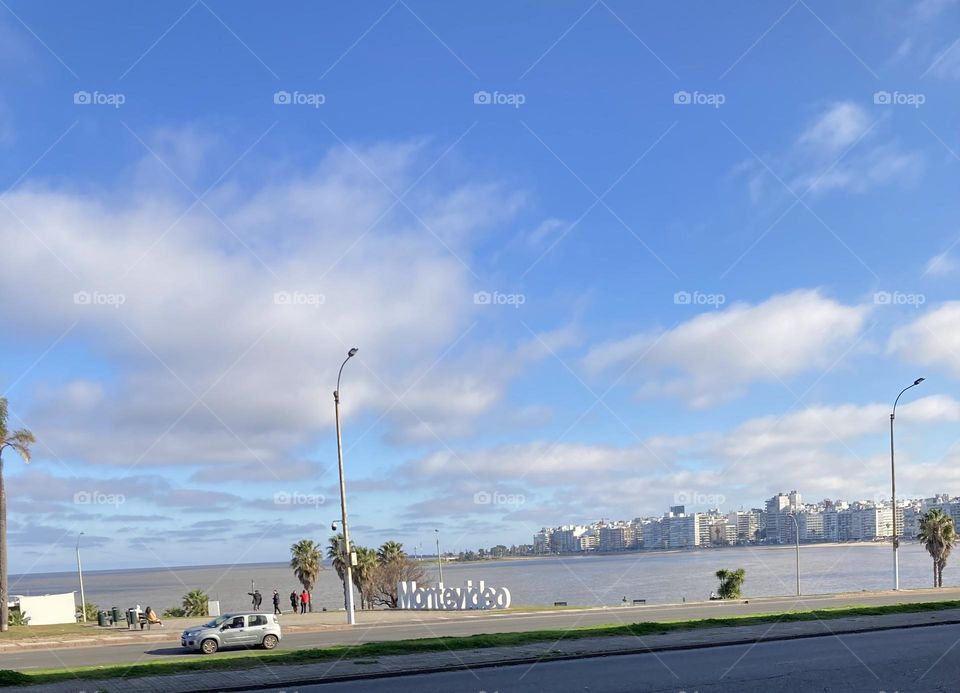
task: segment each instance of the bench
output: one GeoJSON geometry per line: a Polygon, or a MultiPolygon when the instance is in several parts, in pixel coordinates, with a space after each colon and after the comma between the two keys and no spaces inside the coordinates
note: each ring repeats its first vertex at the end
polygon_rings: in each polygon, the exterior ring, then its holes
{"type": "Polygon", "coordinates": [[[637,605],[644,604],[646,603],[646,599],[633,599],[632,601],[633,605],[637,605]]]}

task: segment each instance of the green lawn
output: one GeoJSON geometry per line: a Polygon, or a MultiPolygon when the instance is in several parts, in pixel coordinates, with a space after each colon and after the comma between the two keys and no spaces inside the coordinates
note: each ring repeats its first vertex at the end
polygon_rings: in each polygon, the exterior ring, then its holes
{"type": "Polygon", "coordinates": [[[199,671],[252,668],[262,663],[292,665],[343,659],[369,661],[382,656],[464,649],[475,649],[597,637],[624,636],[643,636],[688,630],[774,623],[838,619],[843,617],[926,612],[960,608],[960,601],[941,601],[881,606],[855,606],[826,609],[669,622],[643,622],[626,625],[603,625],[564,630],[547,630],[454,637],[417,639],[288,651],[241,651],[234,653],[225,652],[211,657],[196,655],[172,661],[131,665],[118,665],[34,671],[29,674],[0,670],[0,686],[49,683],[74,679],[122,678],[199,671]]]}

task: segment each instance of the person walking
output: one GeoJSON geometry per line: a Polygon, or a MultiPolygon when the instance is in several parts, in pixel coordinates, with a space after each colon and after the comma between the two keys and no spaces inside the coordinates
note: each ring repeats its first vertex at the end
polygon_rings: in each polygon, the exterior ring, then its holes
{"type": "Polygon", "coordinates": [[[309,601],[309,596],[306,590],[302,590],[300,597],[300,603],[301,607],[300,614],[306,614],[309,601]]]}
{"type": "Polygon", "coordinates": [[[291,591],[289,599],[291,604],[292,610],[295,615],[298,611],[298,607],[299,599],[297,594],[295,591],[291,591]]]}
{"type": "Polygon", "coordinates": [[[274,589],[273,594],[273,598],[274,614],[277,615],[281,614],[280,603],[280,596],[277,589],[274,589]]]}

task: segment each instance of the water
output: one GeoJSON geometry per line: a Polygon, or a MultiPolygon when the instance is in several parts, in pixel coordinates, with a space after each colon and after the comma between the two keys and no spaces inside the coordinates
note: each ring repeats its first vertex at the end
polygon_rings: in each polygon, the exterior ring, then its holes
{"type": "MultiPolygon", "coordinates": [[[[619,604],[624,596],[629,600],[646,599],[648,603],[666,603],[705,599],[718,586],[714,573],[721,568],[746,568],[745,596],[774,596],[795,594],[795,556],[794,547],[735,547],[681,552],[646,552],[601,556],[572,556],[443,565],[445,584],[459,586],[468,578],[510,588],[514,605],[551,605],[555,601],[594,606],[619,604]]],[[[152,605],[158,612],[179,604],[183,594],[197,588],[220,600],[222,611],[248,608],[252,579],[264,595],[264,609],[271,608],[272,589],[279,589],[282,607],[289,610],[289,592],[302,589],[285,563],[248,565],[93,571],[84,571],[86,600],[104,608],[152,605]]],[[[832,546],[801,546],[801,591],[806,594],[889,589],[892,585],[892,551],[888,544],[848,544],[832,546]]],[[[932,583],[932,561],[921,545],[906,542],[900,549],[900,576],[902,588],[930,587],[932,583]]],[[[78,590],[76,572],[11,576],[11,594],[33,595],[78,590]]],[[[334,569],[327,567],[320,575],[314,594],[314,608],[342,608],[342,587],[334,569]]],[[[960,585],[960,569],[948,565],[943,577],[946,585],[960,585]]],[[[426,561],[436,578],[435,561],[426,561]]]]}

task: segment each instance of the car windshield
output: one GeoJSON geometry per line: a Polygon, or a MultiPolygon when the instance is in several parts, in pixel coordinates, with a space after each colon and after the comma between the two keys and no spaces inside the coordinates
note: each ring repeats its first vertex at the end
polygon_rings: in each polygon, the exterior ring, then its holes
{"type": "Polygon", "coordinates": [[[228,620],[228,617],[222,615],[212,620],[205,625],[205,627],[212,628],[219,627],[228,620]]]}

